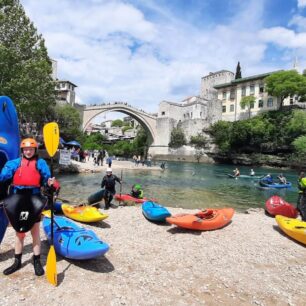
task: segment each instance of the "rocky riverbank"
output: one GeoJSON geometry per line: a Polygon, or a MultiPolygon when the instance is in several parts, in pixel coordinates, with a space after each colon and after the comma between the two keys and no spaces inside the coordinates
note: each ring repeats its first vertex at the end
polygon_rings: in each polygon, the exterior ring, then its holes
{"type": "MultiPolygon", "coordinates": [[[[110,245],[110,251],[103,257],[83,262],[67,260],[57,255],[58,287],[51,286],[44,277],[35,277],[31,260],[32,253],[30,234],[26,236],[22,268],[11,276],[0,275],[1,296],[0,305],[38,305],[42,304],[57,305],[196,305],[304,305],[306,298],[305,286],[306,270],[305,247],[290,239],[280,232],[274,219],[264,215],[263,210],[252,211],[248,214],[238,213],[234,215],[232,223],[220,230],[205,232],[197,232],[180,229],[167,224],[155,224],[146,220],[141,213],[141,207],[121,207],[109,210],[109,218],[102,222],[85,226],[92,229],[105,241],[110,245]]],[[[14,234],[13,228],[9,228],[0,247],[0,272],[12,263],[14,234]]],[[[43,237],[42,250],[42,261],[45,266],[49,246],[43,237]]],[[[191,211],[176,208],[169,208],[173,214],[191,211]]]]}

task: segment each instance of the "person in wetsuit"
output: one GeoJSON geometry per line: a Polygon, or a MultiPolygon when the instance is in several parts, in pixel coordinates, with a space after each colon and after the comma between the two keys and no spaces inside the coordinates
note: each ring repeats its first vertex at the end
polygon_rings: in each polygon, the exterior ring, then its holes
{"type": "Polygon", "coordinates": [[[119,184],[123,183],[121,181],[116,175],[112,174],[112,169],[107,167],[106,174],[103,178],[101,184],[101,188],[103,189],[104,187],[104,196],[103,196],[105,203],[105,209],[109,209],[112,199],[116,192],[115,188],[116,182],[121,183],[119,184]]]}
{"type": "Polygon", "coordinates": [[[141,199],[143,198],[143,193],[142,186],[139,184],[134,184],[132,187],[131,194],[130,192],[131,196],[132,196],[136,198],[141,199]]]}
{"type": "Polygon", "coordinates": [[[23,139],[20,146],[22,157],[6,162],[0,174],[0,182],[10,182],[10,195],[4,201],[4,207],[9,220],[16,232],[15,245],[15,256],[14,263],[2,272],[6,275],[13,273],[21,268],[21,260],[25,235],[26,231],[31,231],[33,243],[33,260],[35,275],[40,276],[45,273],[40,261],[41,244],[40,237],[40,216],[43,209],[47,203],[47,199],[41,195],[41,187],[53,186],[54,183],[59,189],[59,183],[54,180],[51,176],[49,168],[45,160],[38,158],[37,154],[38,144],[33,138],[23,139]]]}

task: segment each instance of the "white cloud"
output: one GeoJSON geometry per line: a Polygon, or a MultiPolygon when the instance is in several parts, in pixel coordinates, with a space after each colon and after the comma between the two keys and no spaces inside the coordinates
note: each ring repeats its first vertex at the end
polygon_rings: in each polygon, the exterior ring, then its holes
{"type": "MultiPolygon", "coordinates": [[[[258,32],[262,26],[262,15],[264,0],[252,0],[240,7],[229,23],[212,27],[208,26],[199,27],[179,18],[172,12],[149,1],[150,8],[157,17],[149,20],[142,11],[126,1],[88,0],[57,0],[49,1],[21,0],[27,13],[45,39],[50,56],[58,61],[58,78],[67,79],[78,85],[77,94],[81,101],[86,104],[111,101],[123,101],[152,112],[157,110],[159,102],[163,100],[179,101],[190,95],[199,94],[201,77],[211,71],[223,69],[234,70],[239,59],[244,76],[253,73],[266,72],[267,68],[263,61],[267,42],[281,43],[273,29],[269,29],[258,32]]],[[[302,44],[304,38],[289,30],[280,28],[285,36],[296,44],[302,44]]]]}
{"type": "Polygon", "coordinates": [[[294,15],[290,21],[288,25],[290,26],[294,25],[296,26],[298,31],[306,31],[306,18],[300,15],[294,15]]]}
{"type": "Polygon", "coordinates": [[[272,27],[274,28],[265,29],[261,31],[260,31],[259,35],[262,40],[266,42],[273,43],[285,48],[306,48],[306,34],[305,32],[301,33],[296,33],[292,30],[282,27],[272,27]]]}
{"type": "Polygon", "coordinates": [[[302,8],[306,6],[306,0],[298,0],[298,7],[302,8]]]}

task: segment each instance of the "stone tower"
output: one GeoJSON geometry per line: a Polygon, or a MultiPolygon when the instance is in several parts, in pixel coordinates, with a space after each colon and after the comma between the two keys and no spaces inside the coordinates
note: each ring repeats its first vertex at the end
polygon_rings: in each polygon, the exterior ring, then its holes
{"type": "Polygon", "coordinates": [[[221,70],[213,73],[211,72],[207,75],[201,78],[201,84],[200,97],[209,100],[216,100],[217,98],[217,90],[213,88],[215,87],[213,86],[231,82],[234,78],[235,76],[233,72],[225,70],[221,70]]]}

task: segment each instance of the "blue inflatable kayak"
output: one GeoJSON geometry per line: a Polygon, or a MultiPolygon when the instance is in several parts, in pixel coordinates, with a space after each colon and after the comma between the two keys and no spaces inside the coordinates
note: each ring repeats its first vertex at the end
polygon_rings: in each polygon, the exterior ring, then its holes
{"type": "Polygon", "coordinates": [[[282,184],[273,182],[274,183],[268,183],[264,180],[260,180],[259,183],[260,186],[270,188],[275,188],[279,189],[284,188],[291,188],[292,186],[291,182],[287,182],[286,184],[282,184]]]}
{"type": "Polygon", "coordinates": [[[171,216],[171,213],[164,207],[160,205],[150,201],[147,201],[142,204],[142,210],[143,214],[147,219],[151,221],[155,221],[162,222],[166,220],[166,218],[171,216]]]}
{"type": "MultiPolygon", "coordinates": [[[[20,140],[19,132],[18,119],[15,107],[11,99],[5,96],[0,96],[0,171],[1,171],[5,163],[9,160],[18,158],[19,154],[19,150],[20,140]]],[[[1,243],[5,233],[8,224],[8,220],[6,216],[2,205],[1,204],[2,200],[6,197],[6,193],[8,185],[0,182],[0,243],[1,243]]]]}
{"type": "MultiPolygon", "coordinates": [[[[77,260],[85,260],[94,258],[105,254],[109,249],[109,245],[102,241],[92,230],[86,229],[78,225],[74,222],[65,217],[59,216],[54,216],[54,246],[56,253],[66,258],[77,260]]],[[[43,228],[49,242],[51,239],[51,219],[44,213],[45,217],[43,219],[43,228]]]]}

